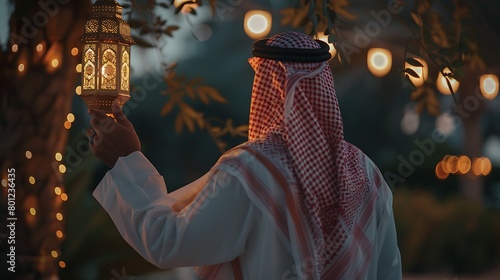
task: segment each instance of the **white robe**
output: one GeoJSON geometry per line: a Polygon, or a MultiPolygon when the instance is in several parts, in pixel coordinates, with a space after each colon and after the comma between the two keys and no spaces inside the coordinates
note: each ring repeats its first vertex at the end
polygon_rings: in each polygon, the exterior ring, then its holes
{"type": "MultiPolygon", "coordinates": [[[[219,166],[192,183],[168,194],[163,178],[141,152],[135,152],[125,157],[119,158],[115,165],[105,176],[94,191],[93,195],[110,215],[120,233],[127,242],[148,261],[162,269],[179,267],[202,266],[225,263],[219,272],[218,279],[234,279],[233,269],[229,262],[239,257],[242,272],[244,279],[304,279],[301,271],[308,268],[306,263],[295,264],[291,247],[277,231],[275,226],[262,204],[248,193],[247,182],[242,182],[237,170],[229,166],[219,166]]],[[[375,205],[376,217],[366,229],[365,233],[373,243],[373,250],[367,279],[401,279],[401,265],[392,210],[392,193],[385,183],[378,191],[378,197],[375,205]]],[[[263,166],[260,175],[264,177],[269,176],[268,172],[263,166]]],[[[243,153],[239,156],[251,158],[251,153],[243,153]]],[[[374,164],[370,160],[366,168],[373,168],[374,164]]]]}

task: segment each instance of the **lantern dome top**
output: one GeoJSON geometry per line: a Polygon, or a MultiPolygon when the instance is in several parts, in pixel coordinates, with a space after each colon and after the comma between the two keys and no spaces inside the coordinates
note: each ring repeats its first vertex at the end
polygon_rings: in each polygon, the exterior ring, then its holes
{"type": "Polygon", "coordinates": [[[129,44],[134,44],[134,41],[130,35],[130,27],[127,22],[122,19],[122,8],[116,0],[97,0],[92,7],[92,12],[90,17],[86,22],[83,36],[80,38],[84,42],[103,41],[129,44]]]}

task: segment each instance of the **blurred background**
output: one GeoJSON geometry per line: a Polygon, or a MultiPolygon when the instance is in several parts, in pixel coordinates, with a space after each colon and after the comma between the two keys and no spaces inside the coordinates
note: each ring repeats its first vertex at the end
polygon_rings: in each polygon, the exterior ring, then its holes
{"type": "MultiPolygon", "coordinates": [[[[172,191],[196,179],[208,171],[224,151],[245,141],[254,70],[248,64],[254,40],[284,31],[293,30],[310,33],[323,39],[325,29],[330,29],[333,58],[330,62],[343,117],[345,138],[363,150],[379,167],[394,193],[394,210],[405,279],[500,279],[500,101],[497,97],[500,71],[500,4],[494,0],[462,1],[394,1],[330,0],[328,13],[319,13],[317,25],[310,17],[309,8],[320,10],[325,1],[270,0],[266,1],[223,0],[217,1],[120,1],[124,19],[129,22],[136,44],[131,47],[131,100],[123,107],[142,141],[143,152],[165,178],[168,190],[172,191]]],[[[91,194],[108,169],[89,152],[86,135],[90,119],[81,96],[82,46],[80,41],[93,1],[5,1],[0,1],[0,80],[1,84],[0,149],[2,188],[2,222],[7,218],[7,168],[16,167],[16,242],[17,270],[15,278],[7,270],[8,264],[2,260],[0,276],[4,279],[133,279],[191,279],[188,270],[161,271],[146,262],[124,242],[110,219],[91,194]]],[[[2,228],[0,245],[3,260],[9,251],[2,228]]]]}

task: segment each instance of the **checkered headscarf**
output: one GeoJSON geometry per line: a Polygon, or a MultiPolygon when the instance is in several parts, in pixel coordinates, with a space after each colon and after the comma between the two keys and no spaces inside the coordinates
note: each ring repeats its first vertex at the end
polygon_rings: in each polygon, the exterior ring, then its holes
{"type": "MultiPolygon", "coordinates": [[[[359,163],[358,149],[344,141],[342,120],[330,68],[326,62],[311,63],[286,62],[256,57],[248,59],[255,72],[249,123],[249,144],[255,143],[290,169],[297,184],[297,194],[301,209],[310,227],[309,231],[313,238],[315,263],[319,272],[332,261],[344,245],[354,226],[359,206],[366,195],[363,191],[365,183],[363,165],[359,163]],[[286,145],[287,155],[273,155],[273,151],[278,151],[286,145]]],[[[301,49],[319,49],[320,45],[305,34],[294,32],[284,32],[271,37],[266,44],[274,47],[301,49]]]]}

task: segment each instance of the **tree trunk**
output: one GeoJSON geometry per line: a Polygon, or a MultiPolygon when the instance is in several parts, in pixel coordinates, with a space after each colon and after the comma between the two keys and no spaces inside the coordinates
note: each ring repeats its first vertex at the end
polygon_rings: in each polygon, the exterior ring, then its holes
{"type": "MultiPolygon", "coordinates": [[[[72,55],[71,50],[75,47],[80,49],[79,38],[83,31],[84,22],[90,12],[90,1],[68,0],[58,0],[36,1],[17,0],[12,2],[15,8],[10,20],[10,34],[7,49],[0,54],[0,79],[2,86],[0,97],[0,149],[2,188],[2,210],[7,210],[7,193],[10,186],[5,186],[9,168],[15,168],[15,212],[2,211],[1,218],[2,222],[15,217],[15,231],[7,229],[7,235],[3,234],[0,245],[2,257],[9,253],[12,245],[2,241],[15,234],[15,274],[7,270],[11,265],[2,260],[0,279],[57,279],[58,269],[65,266],[64,259],[60,252],[60,246],[64,236],[64,199],[56,189],[58,186],[63,194],[61,162],[56,161],[56,153],[64,154],[68,133],[64,125],[67,118],[75,91],[78,75],[75,68],[80,61],[80,54],[72,55]]],[[[3,226],[0,233],[6,231],[3,226]]]]}

